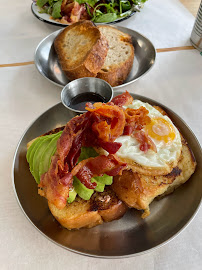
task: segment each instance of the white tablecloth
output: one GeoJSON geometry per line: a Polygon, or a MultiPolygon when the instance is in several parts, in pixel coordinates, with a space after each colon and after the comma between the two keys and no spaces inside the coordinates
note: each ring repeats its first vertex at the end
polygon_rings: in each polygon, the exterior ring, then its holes
{"type": "MultiPolygon", "coordinates": [[[[1,200],[0,209],[0,269],[92,269],[97,270],[106,269],[165,269],[201,269],[202,263],[202,208],[189,226],[176,238],[164,246],[148,254],[126,259],[107,260],[87,257],[72,253],[57,246],[41,235],[24,216],[18,204],[14,194],[11,179],[11,169],[14,152],[21,135],[30,123],[43,112],[60,101],[60,88],[54,85],[42,77],[36,70],[34,65],[14,67],[0,67],[0,113],[1,117],[0,154],[0,173],[1,177],[0,196],[1,200]]],[[[202,57],[197,50],[158,53],[155,65],[148,74],[128,87],[123,87],[122,90],[126,90],[155,99],[169,107],[186,121],[202,145],[202,57]]],[[[0,64],[6,64],[33,60],[34,51],[40,40],[58,28],[41,22],[32,15],[30,8],[31,2],[25,0],[11,1],[1,0],[0,19],[0,64]]],[[[149,0],[142,11],[134,17],[119,24],[138,31],[149,38],[157,48],[163,48],[190,45],[189,39],[195,18],[176,0],[149,0]]]]}

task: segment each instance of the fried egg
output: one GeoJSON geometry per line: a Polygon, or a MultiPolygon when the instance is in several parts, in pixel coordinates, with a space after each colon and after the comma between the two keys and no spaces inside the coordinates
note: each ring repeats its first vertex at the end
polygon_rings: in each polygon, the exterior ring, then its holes
{"type": "Polygon", "coordinates": [[[180,134],[178,130],[174,125],[170,119],[170,118],[160,112],[152,106],[139,100],[134,100],[132,104],[124,107],[125,108],[139,109],[142,106],[146,108],[149,112],[149,117],[151,118],[151,122],[145,125],[142,130],[148,135],[155,145],[157,150],[156,152],[150,149],[146,152],[140,150],[140,143],[134,137],[126,135],[118,137],[115,141],[122,143],[121,148],[116,152],[117,156],[127,161],[129,160],[133,161],[139,165],[144,166],[144,168],[155,169],[162,169],[163,173],[168,173],[172,170],[173,166],[176,166],[180,156],[182,147],[181,138],[180,134]]]}

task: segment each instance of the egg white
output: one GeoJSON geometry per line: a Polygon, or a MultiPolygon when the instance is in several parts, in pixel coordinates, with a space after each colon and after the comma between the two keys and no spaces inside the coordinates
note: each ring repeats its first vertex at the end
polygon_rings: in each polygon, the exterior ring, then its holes
{"type": "Polygon", "coordinates": [[[163,115],[156,109],[149,104],[143,102],[139,100],[134,100],[133,103],[127,106],[124,106],[124,108],[130,108],[137,109],[143,105],[149,112],[148,116],[152,119],[153,118],[163,118],[169,122],[173,127],[175,133],[175,137],[172,142],[166,143],[162,140],[157,140],[151,137],[150,137],[156,146],[157,150],[157,153],[150,149],[146,153],[140,150],[140,143],[133,137],[125,135],[120,137],[115,140],[123,144],[116,154],[121,158],[130,159],[143,166],[149,167],[162,168],[166,167],[168,163],[172,163],[178,159],[180,155],[182,147],[181,138],[179,132],[172,122],[168,117],[163,115]]]}

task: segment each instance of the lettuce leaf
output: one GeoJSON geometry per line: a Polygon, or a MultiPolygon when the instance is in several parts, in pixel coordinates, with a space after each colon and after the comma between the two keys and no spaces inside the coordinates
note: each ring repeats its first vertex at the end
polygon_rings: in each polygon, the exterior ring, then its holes
{"type": "Polygon", "coordinates": [[[74,0],[80,4],[86,4],[86,3],[93,7],[94,7],[96,3],[100,1],[101,0],[74,0]]]}
{"type": "Polygon", "coordinates": [[[109,22],[115,21],[118,17],[116,14],[117,13],[106,13],[108,14],[103,14],[99,16],[94,18],[94,22],[98,23],[109,22]]]}
{"type": "Polygon", "coordinates": [[[62,0],[61,0],[57,2],[56,2],[53,4],[52,17],[56,19],[59,18],[63,17],[62,16],[61,14],[61,10],[62,0]]]}

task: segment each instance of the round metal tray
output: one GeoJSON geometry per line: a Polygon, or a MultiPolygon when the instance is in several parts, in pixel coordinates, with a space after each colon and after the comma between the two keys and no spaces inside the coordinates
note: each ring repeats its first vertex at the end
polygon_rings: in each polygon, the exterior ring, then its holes
{"type": "MultiPolygon", "coordinates": [[[[134,99],[139,99],[152,105],[159,105],[165,110],[188,142],[195,156],[198,165],[195,172],[187,182],[171,194],[158,201],[155,200],[151,205],[151,214],[145,220],[141,219],[141,212],[131,208],[121,219],[108,223],[103,224],[93,228],[70,231],[64,228],[57,222],[49,211],[46,199],[37,194],[37,185],[29,170],[28,164],[26,160],[26,146],[29,141],[38,136],[52,129],[63,125],[76,114],[68,110],[61,103],[57,104],[45,112],[31,124],[22,137],[17,147],[13,163],[13,182],[14,188],[17,198],[22,210],[26,216],[35,227],[40,232],[50,240],[64,248],[77,253],[90,256],[108,258],[119,258],[132,256],[144,253],[152,250],[165,244],[185,228],[193,218],[196,213],[201,201],[202,193],[202,162],[202,153],[201,148],[195,136],[190,129],[179,116],[169,109],[155,101],[139,95],[133,95],[134,99]]],[[[120,94],[119,90],[115,95],[120,94]]]]}

